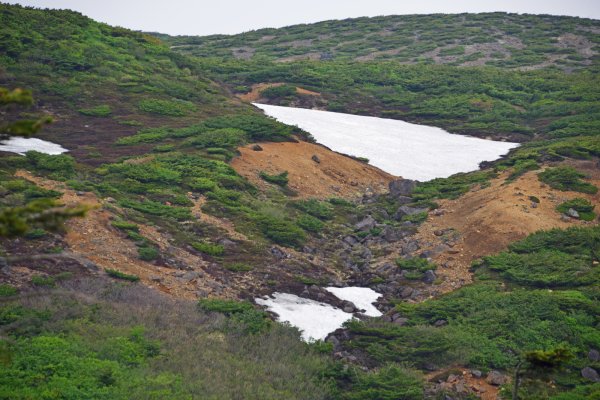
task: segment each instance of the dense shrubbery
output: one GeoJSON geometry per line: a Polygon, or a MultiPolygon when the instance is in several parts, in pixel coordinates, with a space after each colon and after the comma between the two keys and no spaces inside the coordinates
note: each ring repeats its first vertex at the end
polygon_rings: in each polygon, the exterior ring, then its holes
{"type": "Polygon", "coordinates": [[[581,173],[574,168],[569,166],[560,166],[553,168],[549,168],[538,174],[540,180],[545,183],[551,186],[552,188],[564,191],[574,191],[595,194],[598,190],[595,186],[580,179],[585,177],[585,174],[581,173]]]}
{"type": "Polygon", "coordinates": [[[209,243],[203,242],[193,242],[191,245],[193,248],[205,254],[213,256],[220,256],[224,254],[224,247],[221,245],[217,245],[209,243]]]}
{"type": "Polygon", "coordinates": [[[107,274],[107,275],[114,278],[128,281],[135,282],[139,281],[140,279],[138,276],[134,275],[127,274],[114,269],[107,269],[105,270],[107,274]]]}
{"type": "Polygon", "coordinates": [[[274,175],[261,171],[259,174],[260,177],[267,182],[281,186],[286,186],[288,183],[288,172],[286,171],[274,175]]]}
{"type": "Polygon", "coordinates": [[[296,87],[289,85],[281,85],[279,86],[275,86],[267,88],[261,91],[260,94],[263,97],[271,99],[276,98],[282,97],[293,96],[296,94],[296,87]]]}
{"type": "Polygon", "coordinates": [[[561,213],[567,213],[571,209],[575,210],[579,214],[579,218],[586,221],[593,221],[595,218],[595,214],[593,211],[595,207],[589,200],[581,198],[574,198],[574,199],[566,201],[557,206],[557,211],[561,213]]]}

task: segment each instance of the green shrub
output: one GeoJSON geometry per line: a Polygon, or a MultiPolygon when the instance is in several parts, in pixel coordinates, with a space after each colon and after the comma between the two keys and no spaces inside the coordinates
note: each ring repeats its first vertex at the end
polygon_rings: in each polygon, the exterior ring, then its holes
{"type": "Polygon", "coordinates": [[[198,305],[201,309],[205,311],[216,312],[224,313],[229,315],[254,310],[254,306],[250,303],[245,301],[241,301],[221,299],[212,298],[210,299],[201,299],[198,301],[198,305]]]}
{"type": "Polygon", "coordinates": [[[589,200],[582,198],[576,198],[569,200],[562,203],[556,208],[558,212],[563,213],[567,213],[569,209],[573,209],[578,212],[580,219],[587,221],[593,221],[596,215],[593,211],[595,207],[589,200]]]}
{"type": "Polygon", "coordinates": [[[56,282],[55,278],[51,276],[50,276],[35,275],[31,277],[31,283],[36,286],[53,287],[55,286],[56,282]]]}
{"type": "Polygon", "coordinates": [[[407,222],[411,222],[415,224],[419,224],[427,220],[428,216],[428,212],[426,211],[422,211],[424,212],[421,212],[409,215],[405,215],[402,217],[402,221],[407,222]]]}
{"type": "Polygon", "coordinates": [[[192,102],[177,99],[173,100],[147,99],[139,102],[139,109],[142,111],[155,114],[170,116],[184,116],[196,110],[196,106],[192,102]]]}
{"type": "Polygon", "coordinates": [[[224,254],[224,246],[203,242],[194,242],[190,244],[193,248],[205,254],[212,256],[220,256],[224,254]]]}
{"type": "Polygon", "coordinates": [[[549,168],[538,174],[539,179],[553,188],[563,191],[575,191],[584,193],[595,194],[598,190],[595,186],[582,180],[585,176],[585,174],[581,173],[574,168],[569,166],[558,166],[560,167],[549,168]]]}
{"type": "Polygon", "coordinates": [[[110,115],[112,111],[110,106],[108,105],[98,105],[98,106],[86,109],[82,109],[78,110],[81,114],[88,116],[101,117],[106,117],[110,115]]]}
{"type": "Polygon", "coordinates": [[[25,237],[28,239],[38,239],[46,236],[48,234],[47,233],[44,229],[40,228],[36,228],[32,230],[31,230],[25,234],[25,237]]]}
{"type": "Polygon", "coordinates": [[[211,179],[202,177],[197,177],[199,178],[193,178],[189,183],[188,181],[188,186],[194,190],[200,191],[201,192],[205,192],[214,190],[217,188],[217,184],[213,181],[211,179]]]}
{"type": "Polygon", "coordinates": [[[221,128],[207,131],[199,134],[189,139],[185,142],[186,144],[202,148],[235,148],[245,143],[247,139],[247,135],[245,131],[235,128],[221,128]]]}
{"type": "Polygon", "coordinates": [[[266,215],[255,216],[254,219],[258,227],[263,234],[274,242],[284,246],[298,247],[305,241],[306,237],[304,231],[295,224],[284,219],[266,215]]]}
{"type": "Polygon", "coordinates": [[[349,388],[342,394],[341,399],[346,400],[419,400],[424,398],[423,383],[423,378],[418,371],[402,366],[394,364],[390,364],[378,369],[366,372],[358,370],[354,371],[353,378],[349,388]]]}
{"type": "Polygon", "coordinates": [[[322,231],[324,224],[321,220],[310,215],[301,215],[296,221],[297,225],[309,232],[318,233],[322,231]]]}
{"type": "Polygon", "coordinates": [[[294,207],[295,207],[313,216],[324,220],[329,219],[333,217],[333,209],[329,203],[321,201],[314,199],[310,199],[308,200],[303,200],[297,201],[293,203],[294,207]]]}
{"type": "Polygon", "coordinates": [[[18,292],[17,288],[14,287],[8,284],[0,284],[0,297],[8,297],[16,295],[18,292]]]}
{"type": "Polygon", "coordinates": [[[127,274],[114,269],[104,269],[107,274],[107,275],[113,278],[123,280],[134,282],[136,282],[140,280],[139,276],[127,274]]]}
{"type": "Polygon", "coordinates": [[[116,228],[122,230],[130,231],[139,232],[139,226],[136,224],[128,221],[122,220],[116,220],[111,222],[111,225],[116,228]]]}
{"type": "Polygon", "coordinates": [[[236,263],[226,264],[225,267],[228,270],[234,272],[247,272],[252,270],[254,268],[250,265],[245,263],[239,262],[236,263]]]}
{"type": "Polygon", "coordinates": [[[283,97],[294,96],[296,93],[296,87],[289,85],[282,85],[278,86],[275,86],[264,89],[260,93],[261,96],[266,98],[273,99],[283,97]]]}
{"type": "Polygon", "coordinates": [[[286,186],[288,183],[288,173],[289,172],[285,171],[279,174],[273,175],[271,175],[263,171],[262,170],[259,174],[259,175],[262,179],[270,183],[275,184],[281,186],[286,186]]]}
{"type": "Polygon", "coordinates": [[[148,246],[143,246],[138,248],[138,255],[140,259],[146,261],[150,261],[154,260],[158,258],[160,253],[158,249],[154,247],[148,246]]]}

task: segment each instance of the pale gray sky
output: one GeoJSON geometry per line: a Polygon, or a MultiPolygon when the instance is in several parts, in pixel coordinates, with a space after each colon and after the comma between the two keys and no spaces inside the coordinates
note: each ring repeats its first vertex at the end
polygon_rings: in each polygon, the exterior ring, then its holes
{"type": "Polygon", "coordinates": [[[600,0],[594,0],[333,0],[296,0],[292,1],[280,0],[26,0],[7,2],[44,8],[66,8],[76,10],[96,20],[136,30],[153,31],[172,34],[205,35],[220,33],[235,33],[267,27],[280,27],[295,24],[353,17],[399,14],[452,13],[499,11],[522,13],[566,15],[600,19],[600,0]]]}

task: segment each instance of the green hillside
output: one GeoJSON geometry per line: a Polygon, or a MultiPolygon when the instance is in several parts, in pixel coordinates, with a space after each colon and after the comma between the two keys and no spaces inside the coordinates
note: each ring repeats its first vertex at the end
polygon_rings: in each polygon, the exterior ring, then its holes
{"type": "Polygon", "coordinates": [[[327,21],[311,24],[296,25],[278,29],[261,29],[236,35],[216,35],[204,37],[182,36],[165,39],[178,51],[203,57],[215,56],[242,59],[265,59],[286,62],[306,59],[317,60],[344,60],[349,61],[392,60],[410,64],[427,63],[467,66],[489,65],[510,68],[534,69],[551,66],[566,70],[572,70],[597,63],[599,22],[589,19],[543,15],[525,15],[502,13],[483,13],[479,14],[464,14],[402,15],[327,21]]]}

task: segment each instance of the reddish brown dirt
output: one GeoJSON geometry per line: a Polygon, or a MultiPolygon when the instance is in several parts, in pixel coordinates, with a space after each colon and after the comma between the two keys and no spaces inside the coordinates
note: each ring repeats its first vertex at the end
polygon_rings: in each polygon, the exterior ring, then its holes
{"type": "MultiPolygon", "coordinates": [[[[507,248],[509,244],[539,230],[597,223],[570,219],[565,221],[555,209],[557,205],[569,199],[580,197],[586,198],[596,205],[596,209],[600,208],[600,193],[592,195],[568,191],[564,192],[552,189],[538,180],[537,170],[525,174],[512,183],[504,184],[507,172],[492,181],[490,187],[474,189],[457,200],[443,200],[439,202],[442,215],[437,216],[431,212],[427,221],[420,226],[417,238],[421,243],[430,244],[422,249],[433,249],[443,241],[433,232],[453,229],[460,234],[460,238],[453,248],[434,257],[434,261],[440,266],[437,272],[444,282],[435,287],[442,293],[453,290],[471,281],[470,264],[482,256],[494,254],[507,248]],[[529,196],[535,196],[541,200],[537,207],[533,208],[529,196]]],[[[600,171],[595,166],[595,162],[575,162],[578,169],[591,175],[589,182],[600,188],[600,171]]]]}
{"type": "Polygon", "coordinates": [[[355,198],[368,191],[377,192],[383,192],[387,190],[388,184],[395,177],[377,168],[332,151],[323,146],[300,141],[296,143],[289,142],[281,143],[261,143],[262,151],[252,150],[252,145],[246,146],[239,149],[241,155],[232,161],[231,166],[241,175],[245,177],[258,186],[265,189],[271,186],[259,177],[260,170],[273,175],[288,170],[289,183],[288,187],[296,192],[298,197],[305,198],[311,197],[320,198],[338,197],[355,198]],[[320,164],[311,159],[314,154],[319,158],[320,164]]]}
{"type": "MultiPolygon", "coordinates": [[[[248,102],[255,102],[259,100],[261,92],[266,89],[272,87],[277,87],[285,84],[280,82],[278,83],[264,83],[254,84],[251,91],[245,94],[236,95],[237,97],[243,101],[248,102]]],[[[321,94],[317,92],[311,91],[300,87],[296,87],[296,92],[302,95],[317,96],[321,96],[321,94]]]]}
{"type": "Polygon", "coordinates": [[[439,384],[441,389],[456,390],[461,393],[469,393],[474,395],[483,400],[497,400],[499,393],[499,387],[490,384],[486,382],[485,377],[477,378],[472,375],[469,370],[460,367],[444,370],[439,370],[426,375],[426,379],[430,381],[435,381],[437,377],[450,371],[454,372],[454,377],[439,384]]]}
{"type": "MultiPolygon", "coordinates": [[[[60,200],[64,205],[86,204],[94,208],[85,217],[72,219],[67,222],[67,232],[65,239],[70,251],[93,262],[102,269],[115,269],[122,272],[139,276],[142,283],[178,297],[195,299],[198,290],[211,294],[214,280],[204,270],[208,263],[201,258],[182,249],[170,245],[170,237],[147,225],[139,224],[141,234],[156,243],[163,252],[169,251],[172,257],[191,267],[201,275],[197,278],[189,280],[180,277],[185,272],[164,267],[140,260],[137,253],[137,248],[132,241],[126,239],[121,231],[111,226],[111,222],[116,216],[110,209],[119,210],[114,204],[108,204],[91,193],[80,195],[66,187],[63,183],[35,176],[26,171],[20,170],[15,174],[44,188],[64,192],[60,200]]],[[[219,297],[235,297],[234,287],[226,287],[219,297]]]]}

